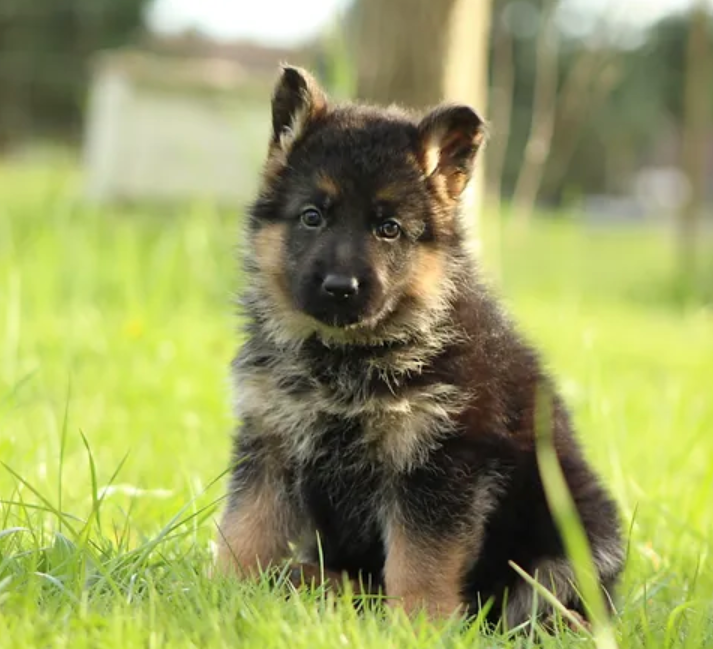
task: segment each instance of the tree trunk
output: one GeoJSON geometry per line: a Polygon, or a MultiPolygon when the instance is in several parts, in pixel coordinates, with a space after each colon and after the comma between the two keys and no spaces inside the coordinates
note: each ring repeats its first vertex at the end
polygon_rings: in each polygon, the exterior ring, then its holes
{"type": "Polygon", "coordinates": [[[507,28],[502,28],[496,31],[493,52],[493,74],[490,104],[493,127],[492,139],[488,149],[488,175],[486,200],[489,214],[493,221],[493,227],[490,232],[491,238],[488,250],[491,272],[496,280],[500,281],[502,272],[502,186],[511,128],[515,86],[515,44],[511,31],[507,28]]]}
{"type": "MultiPolygon", "coordinates": [[[[425,109],[443,101],[467,102],[483,115],[486,108],[488,48],[491,8],[491,0],[359,0],[355,8],[357,79],[357,98],[381,104],[397,103],[418,109],[425,109]]],[[[475,175],[471,192],[464,207],[471,236],[475,239],[482,202],[484,179],[484,166],[482,158],[475,175]]]]}
{"type": "Polygon", "coordinates": [[[496,215],[500,214],[502,203],[502,192],[503,176],[510,137],[515,84],[514,40],[511,33],[508,29],[502,29],[496,34],[493,55],[493,86],[491,92],[491,109],[493,117],[493,129],[492,140],[489,146],[488,175],[488,194],[490,198],[490,207],[496,215]]]}
{"type": "Polygon", "coordinates": [[[684,290],[690,290],[696,277],[698,256],[697,241],[701,216],[704,208],[706,185],[705,181],[706,147],[708,131],[711,124],[710,90],[711,68],[710,45],[708,41],[708,17],[704,0],[699,0],[697,7],[691,14],[687,53],[686,74],[684,96],[684,112],[682,146],[682,165],[690,186],[689,196],[680,213],[678,239],[678,267],[684,290]]]}
{"type": "Polygon", "coordinates": [[[622,71],[616,48],[607,47],[603,45],[609,38],[616,42],[622,37],[621,27],[616,28],[625,12],[625,3],[621,3],[611,12],[602,12],[601,18],[596,22],[590,34],[582,44],[582,49],[571,64],[569,72],[562,81],[555,105],[557,132],[552,134],[550,153],[547,163],[547,180],[550,187],[559,186],[565,180],[571,159],[575,152],[583,126],[587,121],[606,101],[621,79],[622,71]]]}
{"type": "Polygon", "coordinates": [[[537,42],[535,82],[531,127],[524,151],[522,164],[515,187],[513,198],[516,219],[523,224],[528,224],[532,216],[551,148],[554,129],[558,88],[558,36],[555,20],[555,14],[559,4],[558,0],[548,0],[543,9],[543,19],[537,42]]]}

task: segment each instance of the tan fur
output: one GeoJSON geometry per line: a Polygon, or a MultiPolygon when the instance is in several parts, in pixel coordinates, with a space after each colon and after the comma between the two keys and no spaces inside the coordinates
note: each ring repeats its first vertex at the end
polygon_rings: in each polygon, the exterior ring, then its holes
{"type": "Polygon", "coordinates": [[[375,201],[396,201],[409,192],[409,188],[398,184],[392,184],[381,188],[375,193],[375,201]]]}
{"type": "MultiPolygon", "coordinates": [[[[468,174],[454,168],[444,169],[444,174],[446,181],[446,188],[449,196],[454,200],[458,200],[461,196],[469,180],[468,174]]],[[[442,150],[453,146],[461,136],[456,133],[444,138],[441,144],[442,150]]],[[[471,145],[479,147],[483,141],[484,134],[481,132],[476,134],[471,145]]]]}
{"type": "Polygon", "coordinates": [[[471,562],[471,552],[467,544],[462,541],[443,539],[426,546],[423,540],[410,533],[395,521],[389,527],[386,542],[387,553],[384,576],[387,599],[390,606],[402,606],[408,614],[413,614],[424,608],[431,617],[445,617],[459,613],[463,605],[461,590],[464,576],[471,562]]]}
{"type": "Polygon", "coordinates": [[[464,191],[469,178],[464,174],[460,172],[455,172],[447,176],[445,185],[449,196],[454,197],[460,197],[464,191]]]}
{"type": "Polygon", "coordinates": [[[415,298],[427,307],[440,300],[443,290],[443,285],[445,281],[445,265],[441,251],[423,246],[418,246],[416,254],[416,259],[412,266],[412,278],[406,290],[407,294],[415,298]]]}
{"type": "Polygon", "coordinates": [[[280,172],[285,167],[287,160],[287,156],[285,151],[281,148],[279,144],[271,143],[269,147],[267,157],[263,166],[260,191],[264,192],[268,191],[270,187],[280,172]]]}
{"type": "Polygon", "coordinates": [[[339,187],[335,180],[330,176],[323,172],[318,174],[315,185],[332,199],[339,197],[340,192],[339,187]]]}
{"type": "MultiPolygon", "coordinates": [[[[448,166],[447,158],[444,162],[444,152],[462,136],[458,133],[450,133],[445,129],[436,129],[430,134],[423,144],[422,155],[422,164],[424,172],[427,177],[438,176],[445,182],[443,186],[446,190],[448,198],[454,200],[458,198],[465,187],[467,180],[467,175],[448,166]]],[[[478,147],[482,141],[482,134],[478,134],[474,143],[478,147]]]]}
{"type": "Polygon", "coordinates": [[[266,482],[259,488],[239,494],[237,504],[226,510],[219,526],[217,568],[224,573],[234,572],[241,576],[255,576],[262,570],[286,557],[289,552],[290,514],[284,508],[284,496],[274,484],[266,482]]]}
{"type": "Polygon", "coordinates": [[[296,110],[291,123],[281,134],[279,140],[279,148],[286,154],[291,150],[294,145],[301,137],[308,121],[310,114],[308,107],[296,110]]]}
{"type": "Polygon", "coordinates": [[[284,249],[287,226],[281,223],[265,225],[256,233],[253,240],[254,256],[259,266],[261,273],[277,279],[281,282],[284,281],[284,249]]]}
{"type": "Polygon", "coordinates": [[[254,236],[252,242],[252,257],[259,269],[255,284],[267,299],[270,310],[276,325],[290,332],[287,337],[298,338],[310,333],[313,329],[312,319],[295,309],[288,290],[284,256],[285,239],[287,230],[287,225],[283,223],[265,225],[254,236]]]}
{"type": "MultiPolygon", "coordinates": [[[[452,163],[449,152],[465,134],[442,127],[429,129],[426,134],[421,146],[420,163],[425,176],[431,179],[432,184],[440,198],[452,204],[460,199],[469,181],[469,176],[452,163]]],[[[481,129],[473,135],[471,145],[477,149],[483,145],[485,138],[485,132],[481,129]]]]}
{"type": "Polygon", "coordinates": [[[423,143],[422,148],[422,158],[421,160],[424,172],[427,177],[432,175],[438,169],[440,161],[443,139],[446,133],[445,129],[438,129],[431,132],[427,138],[423,143]]]}

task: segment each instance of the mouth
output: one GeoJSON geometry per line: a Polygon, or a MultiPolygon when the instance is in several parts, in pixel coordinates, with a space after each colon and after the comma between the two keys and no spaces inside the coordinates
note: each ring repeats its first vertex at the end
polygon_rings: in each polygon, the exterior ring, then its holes
{"type": "Polygon", "coordinates": [[[306,313],[321,324],[336,329],[352,329],[360,327],[365,319],[363,314],[351,311],[338,311],[330,310],[330,312],[316,313],[306,313]]]}
{"type": "Polygon", "coordinates": [[[346,304],[341,306],[335,305],[328,309],[304,310],[304,313],[323,327],[338,331],[375,330],[393,312],[395,305],[392,300],[387,300],[376,308],[369,309],[350,307],[346,304]]]}
{"type": "Polygon", "coordinates": [[[332,299],[328,301],[320,300],[309,301],[305,304],[300,305],[303,313],[316,321],[322,326],[340,330],[360,328],[372,321],[375,310],[365,300],[343,299],[332,299]]]}

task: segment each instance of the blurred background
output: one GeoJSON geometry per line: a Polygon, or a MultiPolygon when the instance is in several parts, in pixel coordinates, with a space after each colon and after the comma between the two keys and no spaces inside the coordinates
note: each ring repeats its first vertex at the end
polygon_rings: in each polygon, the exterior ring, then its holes
{"type": "MultiPolygon", "coordinates": [[[[271,91],[281,60],[310,68],[335,98],[404,103],[420,109],[444,100],[469,102],[488,120],[490,132],[468,216],[481,251],[482,264],[526,334],[542,349],[570,405],[590,457],[615,493],[631,536],[625,595],[632,634],[639,628],[645,599],[659,647],[687,614],[677,615],[697,586],[709,602],[700,612],[698,630],[710,624],[713,573],[702,565],[713,540],[713,402],[710,388],[713,353],[713,0],[0,0],[0,459],[17,473],[0,470],[0,497],[13,501],[29,497],[18,474],[59,508],[79,514],[92,507],[91,492],[106,487],[111,512],[131,541],[155,530],[226,467],[232,419],[226,374],[239,337],[231,300],[243,281],[235,258],[242,214],[254,194],[269,135],[271,91]],[[91,472],[81,431],[91,449],[91,472]]],[[[7,514],[0,499],[0,521],[25,527],[35,514],[45,530],[43,512],[7,514]]],[[[204,548],[214,532],[207,522],[196,527],[204,548]]],[[[703,636],[692,634],[690,647],[704,646],[703,636]]],[[[209,495],[221,498],[222,482],[209,495]]]]}
{"type": "Polygon", "coordinates": [[[266,140],[269,92],[280,60],[310,67],[334,96],[425,107],[444,99],[470,101],[488,120],[492,129],[473,218],[486,203],[492,212],[525,226],[539,214],[568,213],[599,225],[634,224],[663,225],[670,233],[681,279],[692,286],[708,251],[700,240],[713,223],[713,6],[712,0],[308,0],[298,3],[287,0],[0,0],[0,155],[18,159],[47,154],[49,144],[81,159],[83,196],[96,202],[204,199],[239,206],[254,187],[266,140]]]}

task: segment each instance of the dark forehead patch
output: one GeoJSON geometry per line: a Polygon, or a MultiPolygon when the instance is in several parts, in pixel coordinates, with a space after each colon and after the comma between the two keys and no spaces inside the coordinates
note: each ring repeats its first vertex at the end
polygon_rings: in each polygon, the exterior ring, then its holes
{"type": "Polygon", "coordinates": [[[294,169],[312,170],[318,167],[326,170],[334,181],[338,175],[359,176],[388,175],[398,169],[414,168],[417,139],[417,129],[414,123],[406,119],[399,113],[393,113],[360,107],[333,110],[294,151],[291,163],[294,169]]]}
{"type": "Polygon", "coordinates": [[[416,125],[400,113],[358,107],[336,110],[314,127],[304,139],[296,145],[290,156],[285,190],[290,213],[295,213],[300,203],[315,202],[325,196],[326,205],[345,206],[349,209],[377,209],[382,206],[387,214],[395,210],[404,218],[424,218],[423,207],[427,192],[417,158],[418,131],[416,125]]]}

